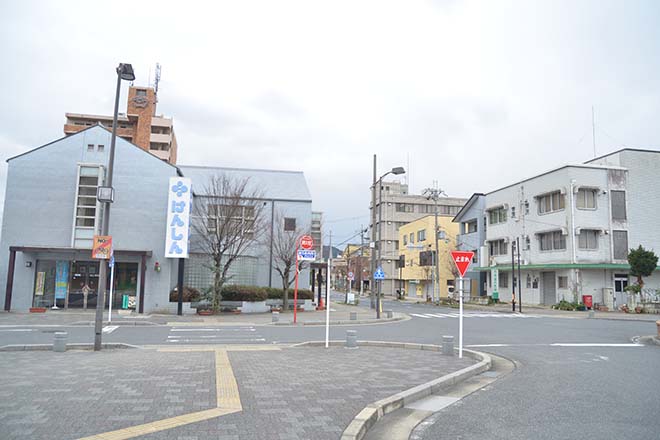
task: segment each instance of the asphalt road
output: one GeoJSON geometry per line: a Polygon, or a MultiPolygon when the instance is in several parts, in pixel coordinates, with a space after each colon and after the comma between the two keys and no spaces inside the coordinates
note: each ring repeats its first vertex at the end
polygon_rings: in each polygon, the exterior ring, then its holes
{"type": "MultiPolygon", "coordinates": [[[[441,411],[428,428],[415,434],[422,439],[601,439],[605,438],[660,439],[660,418],[656,415],[660,400],[660,347],[636,346],[629,342],[632,336],[654,334],[656,330],[654,322],[572,318],[535,315],[532,310],[524,316],[466,310],[464,343],[466,347],[489,352],[514,360],[518,366],[515,371],[486,388],[441,411]]],[[[323,326],[226,326],[218,328],[151,326],[119,326],[104,333],[104,341],[141,345],[154,344],[162,345],[244,343],[267,344],[322,340],[326,334],[323,326]]],[[[386,301],[384,307],[409,314],[410,320],[383,324],[352,326],[332,326],[330,339],[344,339],[346,330],[357,330],[359,339],[414,342],[439,344],[443,335],[458,335],[457,310],[421,304],[408,304],[386,301]]],[[[68,331],[70,342],[92,342],[93,328],[75,326],[63,328],[18,327],[0,329],[0,345],[21,343],[51,343],[55,329],[68,331]]],[[[370,307],[367,299],[359,307],[370,307]]]]}

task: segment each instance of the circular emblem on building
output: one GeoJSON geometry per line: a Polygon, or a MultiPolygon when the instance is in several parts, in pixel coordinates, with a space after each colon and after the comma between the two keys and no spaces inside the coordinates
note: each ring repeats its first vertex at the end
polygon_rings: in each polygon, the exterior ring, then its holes
{"type": "Polygon", "coordinates": [[[148,101],[147,97],[143,96],[135,96],[132,101],[133,101],[134,106],[143,108],[146,107],[148,105],[148,101]]]}

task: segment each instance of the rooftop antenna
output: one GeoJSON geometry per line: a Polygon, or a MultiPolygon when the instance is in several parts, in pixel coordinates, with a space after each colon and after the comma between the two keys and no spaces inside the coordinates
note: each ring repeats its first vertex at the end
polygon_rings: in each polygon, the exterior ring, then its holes
{"type": "Polygon", "coordinates": [[[158,63],[156,63],[155,75],[154,84],[155,100],[157,104],[158,102],[158,96],[159,84],[161,77],[161,65],[158,63]]]}
{"type": "Polygon", "coordinates": [[[592,132],[593,148],[594,158],[597,156],[596,151],[595,129],[595,116],[594,107],[592,104],[592,132]]]}

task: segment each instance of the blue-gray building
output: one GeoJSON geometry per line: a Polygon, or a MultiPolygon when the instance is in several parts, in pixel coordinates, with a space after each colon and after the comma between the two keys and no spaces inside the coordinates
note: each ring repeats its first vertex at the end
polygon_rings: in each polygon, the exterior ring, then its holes
{"type": "MultiPolygon", "coordinates": [[[[71,136],[62,138],[9,159],[3,220],[0,241],[0,286],[5,287],[4,310],[27,311],[30,307],[95,308],[98,283],[99,261],[91,258],[93,236],[99,234],[103,208],[96,198],[97,187],[104,184],[112,133],[98,124],[71,136]]],[[[113,181],[115,196],[111,209],[109,231],[112,236],[116,264],[113,303],[114,308],[129,308],[141,313],[174,310],[169,301],[169,292],[176,284],[177,260],[164,258],[169,178],[179,176],[192,177],[196,201],[207,178],[216,173],[224,173],[234,177],[249,176],[250,182],[263,189],[263,201],[269,221],[278,213],[308,230],[311,224],[311,199],[303,173],[259,170],[173,166],[127,141],[117,137],[113,181]]],[[[272,269],[268,243],[259,242],[236,263],[231,282],[279,287],[281,283],[272,269]]],[[[209,276],[200,255],[191,254],[186,266],[186,281],[203,288],[209,276]]],[[[301,287],[308,287],[308,276],[301,277],[301,287]]]]}
{"type": "Polygon", "coordinates": [[[465,279],[471,280],[464,282],[465,290],[470,289],[470,297],[485,296],[487,289],[486,283],[487,279],[486,274],[472,269],[480,266],[479,256],[480,250],[486,239],[485,199],[485,195],[481,193],[474,193],[461,209],[454,218],[453,221],[459,223],[459,234],[456,238],[457,249],[463,251],[473,251],[475,254],[469,271],[465,274],[465,279]]]}

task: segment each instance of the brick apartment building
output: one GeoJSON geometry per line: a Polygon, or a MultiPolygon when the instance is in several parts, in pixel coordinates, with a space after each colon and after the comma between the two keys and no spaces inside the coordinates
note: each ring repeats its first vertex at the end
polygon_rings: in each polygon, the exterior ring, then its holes
{"type": "MultiPolygon", "coordinates": [[[[173,120],[162,115],[156,115],[157,95],[153,87],[146,87],[130,86],[129,91],[126,113],[120,113],[118,117],[117,135],[171,164],[176,164],[177,158],[177,143],[173,125],[173,120]]],[[[98,123],[112,130],[113,115],[108,116],[76,113],[66,113],[66,122],[64,126],[64,134],[68,136],[78,132],[98,123]]]]}

